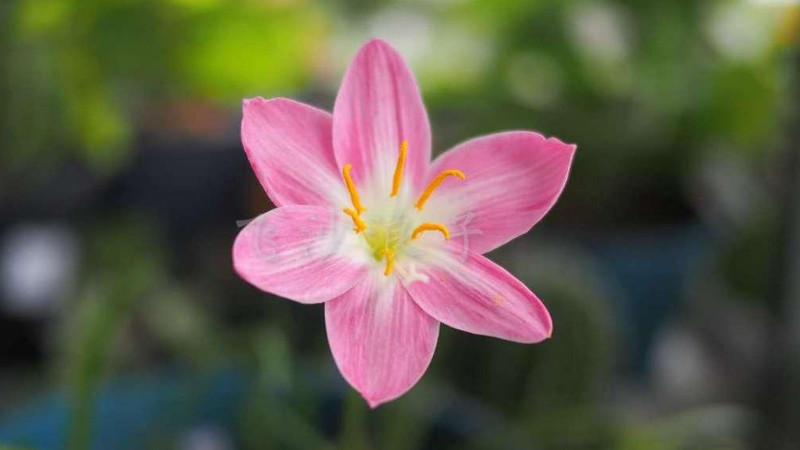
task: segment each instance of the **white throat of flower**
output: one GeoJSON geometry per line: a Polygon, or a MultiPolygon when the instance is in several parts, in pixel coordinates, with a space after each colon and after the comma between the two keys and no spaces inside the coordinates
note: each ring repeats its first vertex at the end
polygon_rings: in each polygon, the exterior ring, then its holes
{"type": "Polygon", "coordinates": [[[443,223],[424,222],[414,227],[414,209],[422,211],[425,204],[432,194],[447,177],[452,176],[465,180],[466,176],[459,170],[451,169],[443,171],[432,180],[413,205],[399,195],[408,148],[408,141],[403,141],[401,145],[388,202],[375,206],[371,205],[369,210],[361,203],[361,199],[350,174],[352,164],[345,164],[342,170],[342,175],[351,199],[352,208],[346,208],[342,211],[352,218],[354,225],[354,232],[363,236],[372,258],[377,261],[385,261],[384,275],[388,276],[393,273],[396,258],[402,256],[407,245],[426,231],[440,231],[446,240],[450,240],[450,231],[443,223]]]}

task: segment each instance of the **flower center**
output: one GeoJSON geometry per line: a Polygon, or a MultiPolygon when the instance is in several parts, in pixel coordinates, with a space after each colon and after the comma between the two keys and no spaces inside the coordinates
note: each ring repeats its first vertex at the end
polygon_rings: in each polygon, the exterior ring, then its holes
{"type": "MultiPolygon", "coordinates": [[[[402,254],[403,249],[411,240],[415,240],[423,233],[427,231],[440,231],[447,241],[451,236],[445,224],[425,222],[414,228],[413,224],[401,210],[393,205],[383,211],[371,211],[366,214],[367,210],[362,204],[357,190],[350,174],[352,164],[345,164],[342,170],[342,175],[350,196],[353,208],[346,208],[342,211],[352,218],[354,225],[354,233],[362,234],[369,248],[370,254],[378,261],[386,260],[384,274],[388,276],[392,273],[397,256],[402,254]]],[[[425,203],[442,182],[449,176],[454,176],[463,180],[467,177],[460,170],[450,169],[442,172],[433,179],[428,185],[414,205],[417,210],[422,211],[425,203]]],[[[408,141],[402,141],[393,178],[393,183],[390,198],[396,197],[400,190],[405,162],[408,150],[408,141]]]]}
{"type": "Polygon", "coordinates": [[[402,218],[400,214],[389,214],[389,215],[374,217],[369,216],[369,225],[363,232],[363,236],[370,250],[371,255],[378,261],[385,258],[387,262],[387,267],[385,272],[391,273],[391,266],[396,256],[402,253],[404,248],[408,243],[411,234],[412,224],[411,222],[402,218]]]}

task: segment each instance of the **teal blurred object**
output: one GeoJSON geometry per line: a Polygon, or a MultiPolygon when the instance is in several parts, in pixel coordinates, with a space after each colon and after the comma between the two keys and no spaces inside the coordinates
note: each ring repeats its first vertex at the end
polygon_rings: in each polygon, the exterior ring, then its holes
{"type": "MultiPolygon", "coordinates": [[[[165,448],[164,442],[169,442],[178,433],[186,433],[196,426],[217,426],[226,430],[235,430],[237,413],[244,398],[249,377],[236,369],[228,369],[205,373],[196,373],[178,369],[171,369],[151,374],[120,379],[101,388],[93,412],[94,422],[91,448],[97,450],[139,450],[151,448],[165,448]]],[[[0,442],[33,450],[64,450],[69,422],[69,405],[65,396],[59,393],[50,393],[0,421],[0,442]]]]}
{"type": "Polygon", "coordinates": [[[625,323],[623,330],[631,331],[625,338],[630,356],[627,366],[639,375],[643,375],[655,336],[667,319],[676,316],[685,298],[684,290],[694,269],[715,250],[712,233],[700,223],[687,224],[645,231],[627,233],[622,236],[593,241],[588,247],[601,258],[604,268],[611,277],[617,281],[622,289],[621,295],[614,300],[625,323]]]}
{"type": "MultiPolygon", "coordinates": [[[[274,385],[264,384],[257,374],[240,367],[229,367],[216,370],[196,371],[178,368],[166,369],[139,376],[119,378],[100,389],[93,410],[94,422],[90,450],[134,450],[176,448],[191,431],[199,429],[221,430],[233,443],[240,443],[245,448],[275,448],[332,450],[335,446],[319,433],[336,434],[349,426],[355,426],[353,435],[344,437],[344,443],[366,439],[366,416],[354,417],[359,424],[346,424],[342,422],[352,408],[366,411],[367,406],[340,380],[333,382],[329,374],[306,367],[301,376],[301,383],[312,387],[308,394],[313,396],[313,411],[307,411],[308,421],[300,417],[297,408],[300,399],[274,385]],[[344,398],[358,400],[356,406],[344,398]]],[[[390,422],[382,421],[381,436],[390,439],[392,448],[406,449],[409,443],[418,442],[411,448],[438,448],[435,436],[448,437],[441,444],[453,449],[457,442],[469,442],[482,433],[503,428],[502,418],[471,398],[428,391],[427,404],[393,409],[390,422]],[[413,424],[422,435],[414,438],[414,430],[406,430],[401,434],[403,424],[413,424]]],[[[0,421],[0,442],[29,450],[64,450],[69,426],[69,403],[62,393],[50,393],[0,421]]]]}

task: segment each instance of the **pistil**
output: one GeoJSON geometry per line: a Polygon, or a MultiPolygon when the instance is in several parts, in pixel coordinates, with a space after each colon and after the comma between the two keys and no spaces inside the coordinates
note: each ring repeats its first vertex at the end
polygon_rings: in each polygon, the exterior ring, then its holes
{"type": "Polygon", "coordinates": [[[389,276],[393,270],[394,266],[394,256],[395,256],[393,248],[389,247],[384,250],[383,254],[386,258],[386,266],[384,271],[384,275],[389,276]]]}

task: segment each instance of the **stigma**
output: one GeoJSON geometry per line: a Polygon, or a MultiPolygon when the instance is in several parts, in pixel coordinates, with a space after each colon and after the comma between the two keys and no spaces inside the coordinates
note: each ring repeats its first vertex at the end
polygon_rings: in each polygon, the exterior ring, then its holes
{"type": "MultiPolygon", "coordinates": [[[[348,163],[342,169],[342,176],[350,197],[352,207],[344,208],[343,212],[350,217],[354,225],[353,231],[363,236],[373,258],[381,264],[385,260],[384,276],[390,276],[394,271],[396,259],[402,255],[402,250],[410,241],[415,240],[423,233],[429,231],[439,231],[446,241],[450,239],[449,229],[443,223],[425,222],[415,227],[404,214],[397,214],[397,210],[412,209],[411,205],[397,205],[391,204],[386,208],[376,207],[377,211],[364,215],[367,210],[361,202],[361,198],[351,175],[352,165],[348,163]],[[389,211],[389,214],[381,214],[380,211],[389,211]]],[[[445,179],[452,176],[464,181],[467,177],[461,170],[449,169],[443,171],[431,180],[413,205],[416,210],[422,211],[426,202],[445,179]]],[[[400,145],[389,197],[390,202],[403,202],[398,197],[403,179],[405,163],[409,149],[405,139],[400,145]]]]}

